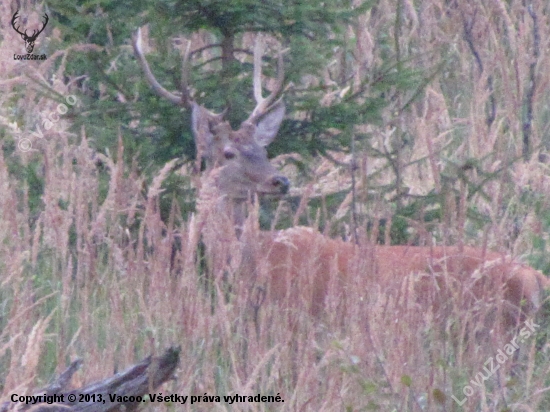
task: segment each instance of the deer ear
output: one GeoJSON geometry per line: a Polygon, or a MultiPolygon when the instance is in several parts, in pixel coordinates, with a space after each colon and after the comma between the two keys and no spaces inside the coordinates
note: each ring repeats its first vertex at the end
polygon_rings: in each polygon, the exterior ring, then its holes
{"type": "Polygon", "coordinates": [[[254,137],[257,142],[260,146],[266,146],[272,142],[277,135],[279,129],[285,114],[285,104],[280,100],[270,111],[261,118],[256,126],[254,137]]]}
{"type": "Polygon", "coordinates": [[[195,102],[192,102],[192,128],[197,149],[208,159],[212,158],[211,148],[212,148],[214,137],[210,127],[209,121],[210,119],[209,112],[195,102]]]}

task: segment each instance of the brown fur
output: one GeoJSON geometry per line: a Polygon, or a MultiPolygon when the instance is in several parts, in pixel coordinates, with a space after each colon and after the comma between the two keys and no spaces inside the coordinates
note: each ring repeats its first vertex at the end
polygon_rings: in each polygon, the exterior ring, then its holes
{"type": "Polygon", "coordinates": [[[414,283],[415,298],[426,307],[431,307],[442,316],[448,314],[448,302],[459,292],[462,307],[469,307],[479,300],[502,302],[502,325],[507,330],[513,329],[528,316],[532,316],[540,306],[542,290],[549,287],[550,281],[538,271],[498,253],[491,252],[483,253],[482,249],[467,247],[461,251],[456,247],[378,246],[372,247],[359,247],[354,244],[328,238],[313,229],[301,227],[296,227],[285,231],[260,233],[260,241],[253,245],[247,241],[245,247],[254,249],[254,256],[248,254],[243,267],[244,276],[253,276],[256,285],[266,289],[269,301],[294,305],[304,299],[312,316],[319,317],[323,312],[331,275],[335,275],[341,288],[355,284],[351,276],[355,273],[369,277],[370,281],[380,285],[383,290],[389,290],[392,284],[412,274],[419,275],[414,283]]]}

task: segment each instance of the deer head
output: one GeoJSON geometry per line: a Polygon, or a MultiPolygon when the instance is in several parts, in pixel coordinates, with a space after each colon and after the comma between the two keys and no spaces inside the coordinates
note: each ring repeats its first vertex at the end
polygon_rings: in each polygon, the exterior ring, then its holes
{"type": "Polygon", "coordinates": [[[16,28],[15,24],[18,17],[19,10],[13,15],[11,23],[14,30],[21,35],[25,43],[25,46],[27,53],[32,53],[33,49],[34,49],[35,41],[40,33],[44,30],[49,20],[49,18],[47,14],[44,15],[45,20],[41,29],[37,30],[33,30],[33,34],[30,36],[26,34],[27,30],[23,32],[19,31],[19,24],[16,28]]]}
{"type": "Polygon", "coordinates": [[[284,80],[283,62],[282,53],[278,57],[278,75],[276,87],[268,97],[262,97],[261,75],[262,44],[257,40],[254,52],[254,69],[253,82],[254,94],[257,105],[249,117],[243,122],[238,130],[233,130],[228,122],[223,120],[225,112],[218,114],[212,112],[197,103],[191,96],[188,85],[189,45],[184,55],[182,71],[182,85],[179,95],[168,91],[156,80],[149,67],[142,50],[140,28],[133,37],[133,46],[135,54],[148,82],[155,93],[177,105],[185,107],[192,111],[192,127],[197,149],[197,158],[199,165],[202,158],[206,159],[207,170],[223,166],[218,183],[218,189],[229,198],[235,200],[247,200],[253,193],[276,194],[286,194],[289,187],[289,181],[272,166],[267,157],[266,146],[273,141],[276,136],[284,116],[285,108],[281,99],[276,100],[277,95],[281,92],[284,80]]]}

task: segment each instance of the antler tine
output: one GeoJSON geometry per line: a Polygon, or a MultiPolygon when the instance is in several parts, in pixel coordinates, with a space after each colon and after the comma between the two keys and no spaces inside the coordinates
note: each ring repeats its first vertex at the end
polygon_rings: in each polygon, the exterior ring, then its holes
{"type": "Polygon", "coordinates": [[[259,34],[255,42],[254,52],[253,85],[254,96],[257,105],[246,122],[254,123],[269,110],[269,108],[273,105],[276,98],[283,88],[284,80],[284,62],[283,57],[284,51],[279,51],[277,59],[277,81],[275,89],[264,99],[262,95],[262,65],[263,45],[259,34]]]}
{"type": "Polygon", "coordinates": [[[258,35],[255,42],[253,60],[253,85],[254,97],[258,105],[263,101],[262,90],[262,83],[261,79],[262,73],[263,42],[259,34],[258,35]]]}
{"type": "Polygon", "coordinates": [[[188,62],[190,43],[188,46],[183,58],[182,77],[182,85],[181,96],[168,91],[157,81],[150,68],[144,55],[142,48],[141,28],[138,28],[137,32],[132,37],[132,41],[134,52],[143,71],[149,84],[155,93],[159,96],[165,98],[174,104],[187,107],[191,107],[192,100],[189,93],[187,81],[188,79],[188,62]]]}
{"type": "Polygon", "coordinates": [[[44,14],[45,20],[43,24],[43,27],[35,34],[32,35],[37,37],[45,28],[49,20],[47,13],[44,14]]]}
{"type": "Polygon", "coordinates": [[[186,49],[183,58],[182,62],[181,85],[181,91],[182,95],[181,97],[182,101],[186,102],[187,107],[189,107],[193,101],[190,95],[189,88],[189,72],[190,68],[189,63],[189,59],[191,44],[191,40],[188,40],[186,49]]]}
{"type": "Polygon", "coordinates": [[[12,26],[17,33],[23,35],[25,34],[21,32],[19,30],[20,25],[17,26],[17,28],[15,27],[16,21],[20,16],[18,16],[19,11],[18,9],[14,15],[13,15],[11,23],[12,23],[12,26]]]}

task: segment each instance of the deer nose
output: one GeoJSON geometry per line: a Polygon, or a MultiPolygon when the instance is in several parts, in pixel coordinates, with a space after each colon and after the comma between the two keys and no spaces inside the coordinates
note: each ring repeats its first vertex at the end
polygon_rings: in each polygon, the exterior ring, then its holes
{"type": "Polygon", "coordinates": [[[284,176],[274,176],[271,183],[273,187],[274,187],[278,188],[281,194],[287,194],[290,186],[290,183],[288,179],[284,176]]]}

